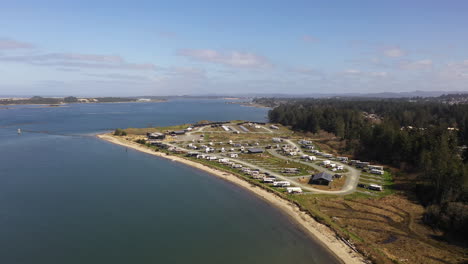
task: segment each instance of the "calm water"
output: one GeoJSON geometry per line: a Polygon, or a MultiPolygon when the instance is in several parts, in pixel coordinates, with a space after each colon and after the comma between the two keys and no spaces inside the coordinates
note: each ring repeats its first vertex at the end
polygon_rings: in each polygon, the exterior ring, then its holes
{"type": "Polygon", "coordinates": [[[114,128],[156,126],[164,126],[198,121],[203,119],[214,120],[244,119],[262,121],[266,119],[266,110],[226,104],[218,100],[179,100],[165,103],[79,104],[56,108],[38,108],[34,106],[16,106],[9,109],[0,109],[0,263],[11,264],[126,263],[336,263],[335,259],[314,241],[310,239],[287,218],[275,209],[247,192],[217,178],[186,166],[113,145],[96,139],[92,134],[114,128]],[[26,131],[20,137],[15,133],[19,127],[26,131]]]}

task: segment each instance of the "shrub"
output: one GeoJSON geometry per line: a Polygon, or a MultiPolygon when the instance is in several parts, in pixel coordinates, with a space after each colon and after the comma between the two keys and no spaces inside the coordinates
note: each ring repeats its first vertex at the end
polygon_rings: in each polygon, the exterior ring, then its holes
{"type": "Polygon", "coordinates": [[[114,131],[114,135],[119,136],[126,136],[127,134],[125,131],[119,128],[114,131]]]}

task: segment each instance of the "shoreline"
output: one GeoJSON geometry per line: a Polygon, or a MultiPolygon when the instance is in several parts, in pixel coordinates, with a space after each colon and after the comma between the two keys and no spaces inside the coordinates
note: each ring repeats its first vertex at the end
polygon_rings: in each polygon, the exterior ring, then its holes
{"type": "Polygon", "coordinates": [[[259,198],[274,206],[290,218],[313,240],[321,244],[332,254],[339,260],[344,263],[365,263],[364,258],[359,254],[351,249],[347,244],[337,237],[333,231],[328,227],[318,222],[311,216],[305,212],[301,211],[299,207],[293,203],[280,197],[279,196],[260,187],[255,186],[233,174],[210,167],[178,156],[168,155],[160,152],[156,152],[137,143],[117,138],[108,134],[100,134],[95,137],[111,143],[131,148],[138,151],[159,157],[182,163],[191,167],[202,170],[212,175],[230,182],[252,193],[259,198]]]}
{"type": "Polygon", "coordinates": [[[108,104],[127,103],[160,103],[167,102],[170,100],[156,100],[154,101],[150,101],[146,102],[142,101],[142,102],[137,101],[119,102],[86,102],[80,103],[82,102],[65,103],[55,104],[36,104],[32,103],[22,104],[14,104],[16,103],[10,104],[0,104],[0,106],[16,106],[20,105],[29,106],[43,106],[60,107],[64,107],[73,104],[108,104]],[[55,106],[50,106],[52,105],[57,105],[55,106]]]}

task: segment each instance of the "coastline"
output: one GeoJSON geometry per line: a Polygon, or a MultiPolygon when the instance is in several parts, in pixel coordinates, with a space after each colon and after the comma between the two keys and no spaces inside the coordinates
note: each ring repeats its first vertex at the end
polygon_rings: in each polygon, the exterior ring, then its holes
{"type": "Polygon", "coordinates": [[[145,153],[175,161],[204,171],[219,178],[223,179],[249,191],[280,210],[289,217],[305,231],[311,238],[320,243],[339,259],[344,263],[365,263],[363,257],[359,254],[355,252],[344,242],[340,239],[336,237],[335,233],[328,227],[318,222],[305,212],[301,211],[298,206],[282,198],[275,194],[257,186],[255,186],[233,174],[210,167],[178,156],[168,155],[160,152],[156,152],[137,143],[117,138],[108,134],[98,134],[97,137],[108,142],[130,148],[145,153]]]}

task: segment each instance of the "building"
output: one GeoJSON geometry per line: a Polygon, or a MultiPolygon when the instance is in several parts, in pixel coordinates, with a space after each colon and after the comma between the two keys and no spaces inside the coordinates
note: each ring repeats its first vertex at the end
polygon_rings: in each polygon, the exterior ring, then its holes
{"type": "Polygon", "coordinates": [[[249,148],[248,151],[249,154],[256,154],[263,153],[264,151],[263,149],[257,148],[249,148]]]}
{"type": "Polygon", "coordinates": [[[309,182],[309,184],[328,185],[329,185],[329,183],[333,181],[333,177],[332,175],[325,172],[320,172],[322,173],[318,173],[312,176],[309,182]]]}
{"type": "Polygon", "coordinates": [[[154,133],[147,133],[147,138],[150,139],[165,139],[165,134],[156,132],[152,132],[154,133]]]}
{"type": "Polygon", "coordinates": [[[173,131],[172,130],[171,135],[183,135],[187,132],[184,130],[178,130],[177,131],[173,131]]]}

